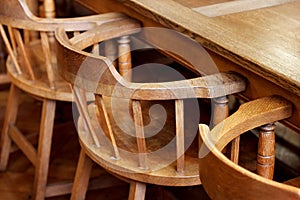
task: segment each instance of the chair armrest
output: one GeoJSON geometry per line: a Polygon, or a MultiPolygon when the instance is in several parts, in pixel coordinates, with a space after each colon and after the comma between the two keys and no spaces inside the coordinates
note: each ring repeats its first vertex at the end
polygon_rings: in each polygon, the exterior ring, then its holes
{"type": "Polygon", "coordinates": [[[244,91],[246,87],[246,80],[238,74],[232,73],[219,73],[217,74],[209,75],[192,79],[176,81],[169,82],[151,83],[128,83],[124,86],[132,91],[130,98],[140,100],[158,100],[177,99],[200,98],[213,98],[220,97],[235,93],[244,91]]]}
{"type": "Polygon", "coordinates": [[[269,123],[281,120],[290,117],[292,114],[292,104],[285,99],[279,96],[269,96],[271,97],[266,97],[255,100],[242,104],[238,110],[233,114],[221,122],[215,127],[211,130],[210,134],[200,133],[202,138],[205,138],[205,140],[210,142],[214,147],[221,151],[228,143],[238,136],[242,134],[247,131],[263,125],[269,123]]]}

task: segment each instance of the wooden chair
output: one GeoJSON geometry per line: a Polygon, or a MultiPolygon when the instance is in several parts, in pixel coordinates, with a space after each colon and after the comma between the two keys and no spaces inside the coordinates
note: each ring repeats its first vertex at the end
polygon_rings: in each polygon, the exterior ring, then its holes
{"type": "MultiPolygon", "coordinates": [[[[91,159],[95,162],[114,175],[130,182],[130,190],[129,199],[145,199],[146,184],[152,184],[170,186],[188,186],[201,184],[198,172],[197,147],[194,143],[199,119],[196,115],[198,107],[189,108],[189,98],[223,99],[227,95],[245,90],[245,79],[233,73],[223,73],[200,77],[193,79],[164,82],[146,82],[140,83],[127,81],[128,77],[122,77],[110,60],[105,56],[92,53],[83,50],[98,44],[119,34],[121,38],[136,29],[137,27],[117,28],[111,23],[102,25],[96,28],[70,38],[66,34],[65,30],[59,28],[55,34],[58,44],[58,68],[62,76],[73,85],[73,89],[76,97],[76,102],[80,115],[78,123],[78,132],[82,149],[79,160],[71,199],[84,199],[91,168],[91,159]],[[95,94],[95,102],[89,102],[85,101],[85,92],[91,92],[95,94]],[[149,111],[152,104],[159,104],[165,108],[149,111]],[[166,118],[160,110],[165,110],[166,118]]],[[[121,68],[124,64],[130,64],[130,52],[128,48],[124,53],[120,53],[118,61],[121,68]]],[[[228,102],[224,101],[216,106],[222,116],[226,115],[228,102]]]]}
{"type": "Polygon", "coordinates": [[[6,72],[5,67],[6,53],[5,45],[4,44],[2,40],[2,38],[0,38],[0,72],[1,70],[0,77],[0,85],[2,85],[10,83],[10,80],[6,72]]]}
{"type": "Polygon", "coordinates": [[[63,27],[70,33],[89,29],[97,25],[113,21],[120,21],[128,19],[120,13],[113,13],[75,18],[53,18],[55,15],[54,5],[53,1],[44,0],[44,4],[45,18],[40,18],[33,15],[30,11],[25,0],[1,0],[0,15],[0,32],[10,56],[7,61],[7,72],[11,80],[11,85],[5,118],[1,138],[1,146],[0,169],[5,171],[9,158],[9,154],[12,142],[18,146],[35,167],[35,173],[33,191],[33,199],[42,199],[45,197],[70,193],[73,184],[63,185],[55,185],[47,186],[47,179],[50,153],[51,149],[51,141],[54,123],[56,101],[60,101],[73,102],[73,95],[70,86],[57,74],[56,67],[56,55],[54,43],[54,32],[57,27],[63,27]],[[42,102],[42,110],[40,124],[38,147],[36,149],[21,132],[16,125],[16,120],[18,112],[18,103],[21,91],[31,95],[42,102]],[[32,37],[32,32],[38,33],[36,37],[32,37]]]}
{"type": "MultiPolygon", "coordinates": [[[[270,96],[242,104],[238,111],[220,123],[210,131],[206,125],[202,124],[199,125],[201,139],[199,157],[199,171],[202,184],[209,196],[213,199],[300,199],[299,178],[288,182],[294,184],[298,182],[297,187],[277,182],[261,176],[244,168],[233,162],[220,151],[234,138],[249,130],[262,126],[263,134],[267,137],[274,134],[274,122],[290,117],[292,114],[292,106],[290,102],[278,96],[270,96]]],[[[264,165],[268,165],[270,158],[267,156],[257,156],[261,161],[264,157],[264,165]]],[[[264,151],[268,151],[267,146],[264,151]]],[[[276,159],[274,157],[270,159],[276,159]]]]}

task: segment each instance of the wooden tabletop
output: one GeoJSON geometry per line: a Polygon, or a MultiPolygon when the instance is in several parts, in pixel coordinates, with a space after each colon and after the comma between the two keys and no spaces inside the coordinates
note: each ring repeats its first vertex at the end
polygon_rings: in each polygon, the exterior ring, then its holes
{"type": "Polygon", "coordinates": [[[220,67],[220,71],[227,70],[236,70],[249,78],[250,86],[245,94],[247,98],[251,99],[274,94],[278,94],[287,98],[293,102],[295,106],[294,115],[290,121],[295,125],[300,124],[300,76],[300,0],[294,0],[180,0],[76,0],[76,1],[97,12],[121,11],[144,22],[144,26],[162,26],[174,29],[187,35],[194,39],[216,56],[216,62],[220,67]]]}

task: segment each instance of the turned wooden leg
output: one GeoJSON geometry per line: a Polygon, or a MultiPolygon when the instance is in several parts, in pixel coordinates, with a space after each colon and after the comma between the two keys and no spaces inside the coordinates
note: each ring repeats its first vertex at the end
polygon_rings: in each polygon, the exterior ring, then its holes
{"type": "Polygon", "coordinates": [[[145,198],[146,188],[146,184],[144,183],[133,181],[130,183],[130,187],[129,196],[128,200],[144,200],[145,198]]]}
{"type": "Polygon", "coordinates": [[[54,121],[55,113],[56,101],[52,100],[48,100],[46,98],[43,102],[41,121],[39,137],[38,149],[37,162],[35,168],[35,177],[34,182],[33,195],[34,199],[38,200],[43,198],[44,200],[47,181],[48,172],[50,155],[52,139],[54,121]]]}
{"type": "Polygon", "coordinates": [[[81,150],[77,167],[72,190],[71,200],[84,200],[85,198],[89,182],[90,175],[92,168],[93,161],[87,156],[83,150],[81,150]]]}
{"type": "Polygon", "coordinates": [[[262,126],[259,135],[258,151],[257,164],[257,174],[264,177],[269,179],[273,179],[275,160],[275,133],[274,131],[275,127],[274,123],[272,123],[262,126]]]}
{"type": "Polygon", "coordinates": [[[20,90],[12,84],[11,83],[7,105],[2,132],[1,137],[1,146],[0,165],[0,170],[6,170],[8,162],[10,149],[11,145],[11,140],[9,136],[9,132],[10,124],[15,124],[18,110],[18,102],[19,98],[20,90]]]}
{"type": "Polygon", "coordinates": [[[132,77],[131,71],[132,65],[131,61],[130,42],[129,36],[123,36],[118,40],[119,58],[118,56],[119,65],[118,63],[119,68],[119,72],[121,76],[123,76],[126,80],[131,81],[132,77]]]}

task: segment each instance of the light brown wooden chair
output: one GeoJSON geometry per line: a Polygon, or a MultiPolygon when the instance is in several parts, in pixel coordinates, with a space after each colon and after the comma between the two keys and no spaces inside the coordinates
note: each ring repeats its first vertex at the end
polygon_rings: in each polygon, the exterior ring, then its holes
{"type": "Polygon", "coordinates": [[[55,29],[59,27],[63,27],[70,33],[89,29],[98,25],[112,21],[120,21],[128,19],[120,13],[113,13],[75,18],[53,18],[55,15],[54,5],[53,1],[44,0],[44,14],[46,18],[42,18],[34,16],[29,9],[25,0],[1,0],[0,13],[0,32],[9,53],[7,64],[7,72],[11,80],[11,85],[5,118],[1,138],[1,146],[0,169],[5,171],[9,158],[12,141],[18,146],[35,167],[35,173],[33,191],[33,199],[42,199],[49,196],[59,195],[71,192],[72,183],[57,185],[47,185],[47,179],[51,146],[51,141],[54,123],[56,104],[57,101],[73,102],[73,95],[69,84],[62,79],[57,73],[56,68],[56,58],[54,34],[55,29]],[[16,120],[18,113],[18,101],[22,92],[29,94],[42,102],[42,108],[38,144],[36,149],[21,132],[16,125],[16,120]]]}
{"type": "Polygon", "coordinates": [[[10,83],[10,80],[6,72],[5,63],[6,57],[7,55],[5,46],[2,40],[2,38],[0,38],[0,85],[2,85],[10,83]]]}
{"type": "MultiPolygon", "coordinates": [[[[278,96],[272,96],[255,100],[241,105],[238,111],[220,123],[210,131],[206,125],[202,124],[199,125],[201,139],[199,155],[199,171],[202,184],[209,196],[213,199],[300,199],[299,178],[294,179],[287,182],[295,186],[288,185],[284,183],[280,183],[261,176],[238,165],[225,156],[221,151],[232,139],[248,131],[257,127],[263,126],[262,132],[268,137],[268,135],[274,135],[274,122],[290,117],[292,114],[292,106],[290,102],[278,96]]],[[[269,157],[257,156],[261,160],[265,158],[264,163],[267,165],[269,161],[269,157]]],[[[264,148],[268,151],[267,147],[264,148]]],[[[274,157],[270,159],[276,159],[274,157]]]]}
{"type": "MultiPolygon", "coordinates": [[[[73,89],[76,97],[76,102],[80,115],[78,122],[78,132],[82,149],[79,160],[71,199],[84,199],[90,173],[92,160],[111,173],[118,177],[130,181],[129,199],[145,199],[146,183],[167,186],[189,186],[201,184],[198,172],[197,149],[195,137],[200,116],[196,116],[199,108],[195,107],[189,108],[190,103],[194,103],[190,99],[205,98],[209,99],[220,98],[224,100],[224,96],[245,90],[245,79],[233,73],[220,73],[191,79],[165,82],[144,82],[140,83],[127,81],[128,77],[122,77],[110,60],[105,56],[92,53],[83,50],[98,44],[119,34],[120,37],[134,31],[137,27],[123,27],[115,28],[114,23],[102,25],[96,28],[70,38],[63,29],[58,29],[55,34],[58,44],[58,68],[62,76],[73,85],[73,89]],[[91,92],[95,94],[95,102],[89,102],[85,101],[85,92],[91,92]],[[152,104],[159,104],[165,108],[150,111],[152,104]],[[165,109],[166,119],[161,111],[165,109]]],[[[125,60],[130,61],[130,51],[126,50],[124,54],[120,53],[118,60],[120,65],[131,62],[121,62],[125,60]]],[[[227,106],[224,102],[220,104],[219,114],[225,116],[227,111],[227,106]]]]}

